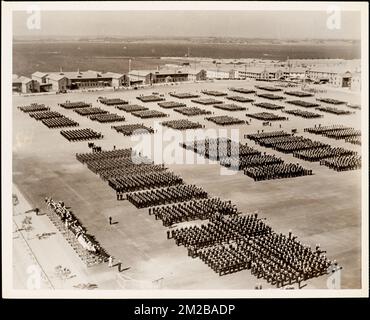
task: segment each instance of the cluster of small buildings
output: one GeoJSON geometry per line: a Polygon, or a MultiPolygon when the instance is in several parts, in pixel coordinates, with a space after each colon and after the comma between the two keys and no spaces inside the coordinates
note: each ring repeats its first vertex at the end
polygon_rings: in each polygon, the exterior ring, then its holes
{"type": "Polygon", "coordinates": [[[360,90],[361,76],[359,68],[340,63],[307,65],[307,63],[288,62],[269,64],[265,63],[257,64],[233,65],[229,63],[213,63],[197,67],[188,63],[181,65],[165,65],[162,69],[154,70],[132,70],[125,74],[109,72],[99,72],[94,70],[70,72],[34,72],[30,78],[22,76],[13,75],[13,91],[23,93],[46,92],[64,92],[68,90],[110,87],[117,88],[135,85],[148,85],[160,83],[203,81],[209,79],[251,79],[268,81],[287,80],[302,82],[311,82],[319,84],[326,83],[336,87],[347,87],[354,90],[360,90]]]}
{"type": "Polygon", "coordinates": [[[36,72],[32,74],[30,78],[22,76],[13,75],[13,82],[12,80],[13,91],[25,93],[42,92],[64,92],[68,90],[79,89],[84,89],[104,87],[120,87],[125,85],[127,81],[127,76],[123,74],[108,72],[104,73],[96,71],[90,70],[82,72],[78,70],[77,72],[36,72]]]}

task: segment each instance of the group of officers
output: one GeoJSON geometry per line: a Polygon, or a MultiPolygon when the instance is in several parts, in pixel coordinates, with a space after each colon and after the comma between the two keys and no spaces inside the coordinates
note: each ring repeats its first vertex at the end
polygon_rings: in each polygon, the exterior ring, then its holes
{"type": "Polygon", "coordinates": [[[76,239],[77,239],[84,249],[99,256],[103,259],[106,254],[104,250],[97,241],[87,234],[86,230],[75,216],[71,211],[67,209],[63,201],[56,202],[50,197],[46,197],[45,200],[47,207],[53,211],[64,225],[65,229],[70,230],[76,239]]]}

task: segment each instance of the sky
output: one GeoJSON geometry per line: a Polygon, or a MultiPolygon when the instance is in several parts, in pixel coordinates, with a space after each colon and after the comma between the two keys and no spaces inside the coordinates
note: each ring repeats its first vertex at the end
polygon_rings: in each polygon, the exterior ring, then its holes
{"type": "Polygon", "coordinates": [[[13,15],[13,37],[22,37],[72,36],[81,37],[105,36],[118,37],[139,37],[143,36],[164,37],[233,37],[279,39],[361,39],[360,12],[350,11],[341,12],[339,17],[325,11],[302,11],[298,12],[290,11],[195,11],[99,11],[40,11],[40,29],[31,29],[27,27],[30,20],[30,14],[25,11],[15,11],[13,15]]]}

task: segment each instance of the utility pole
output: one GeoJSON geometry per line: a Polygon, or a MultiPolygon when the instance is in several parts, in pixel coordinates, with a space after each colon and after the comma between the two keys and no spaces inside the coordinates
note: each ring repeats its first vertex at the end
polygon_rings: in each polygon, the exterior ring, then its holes
{"type": "Polygon", "coordinates": [[[194,83],[197,79],[197,75],[196,66],[196,58],[194,61],[194,70],[195,76],[194,83]]]}
{"type": "Polygon", "coordinates": [[[130,79],[131,65],[131,59],[129,59],[128,64],[128,86],[131,87],[130,79]]]}

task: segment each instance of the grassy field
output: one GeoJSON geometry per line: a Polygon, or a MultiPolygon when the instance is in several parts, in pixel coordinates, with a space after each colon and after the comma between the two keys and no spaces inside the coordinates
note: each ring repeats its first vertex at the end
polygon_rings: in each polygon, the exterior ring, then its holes
{"type": "MultiPolygon", "coordinates": [[[[163,277],[163,287],[171,289],[253,289],[256,284],[261,282],[265,289],[269,287],[267,283],[256,278],[246,271],[220,277],[201,261],[187,256],[186,248],[176,246],[173,241],[166,239],[166,228],[144,209],[139,210],[126,201],[116,201],[114,190],[75,159],[75,153],[88,152],[87,142],[70,143],[61,136],[58,129],[51,130],[18,110],[16,106],[38,102],[50,106],[53,111],[57,111],[79,122],[81,128],[90,127],[104,134],[104,139],[95,143],[104,149],[133,147],[137,142],[112,130],[109,124],[96,123],[69,110],[62,109],[57,104],[66,100],[88,102],[107,110],[113,109],[97,102],[97,96],[117,97],[141,104],[135,97],[139,94],[149,94],[153,91],[163,93],[168,101],[177,100],[168,96],[168,92],[199,92],[204,89],[226,91],[229,86],[253,87],[255,83],[248,81],[221,81],[213,83],[186,84],[117,92],[79,92],[62,95],[52,95],[25,97],[13,96],[13,180],[27,200],[35,207],[42,207],[44,197],[49,196],[65,202],[87,228],[110,253],[130,268],[124,274],[136,279],[149,281],[163,277]],[[108,220],[109,215],[119,224],[109,227],[108,220]]],[[[356,110],[355,115],[339,116],[325,113],[323,118],[317,120],[289,116],[289,121],[277,122],[267,129],[262,126],[262,121],[252,120],[251,125],[232,126],[240,131],[241,142],[247,142],[258,149],[313,170],[314,176],[256,182],[241,173],[234,175],[220,175],[220,166],[216,164],[169,164],[170,168],[182,176],[187,183],[200,185],[213,196],[234,202],[242,212],[259,211],[275,231],[287,233],[290,228],[305,243],[313,246],[319,242],[330,259],[336,259],[342,267],[342,288],[361,288],[361,171],[336,172],[318,164],[304,161],[271,149],[255,146],[253,142],[243,139],[244,134],[262,130],[278,130],[281,123],[284,130],[298,129],[299,134],[334,145],[360,151],[360,147],[337,140],[329,139],[303,132],[303,128],[319,124],[342,124],[360,128],[361,111],[356,110]]],[[[137,123],[153,126],[158,120],[138,118],[113,108],[116,113],[126,116],[126,124],[137,123]]],[[[359,96],[348,92],[329,92],[325,96],[358,103],[359,96]]],[[[217,116],[227,114],[245,119],[245,111],[228,112],[203,105],[217,116]]],[[[308,282],[307,288],[326,288],[326,276],[308,282]]],[[[204,116],[195,116],[190,120],[202,123],[208,128],[221,128],[211,122],[204,120],[204,116]]],[[[170,116],[167,120],[187,118],[171,110],[165,110],[170,116]]],[[[164,111],[155,103],[146,103],[150,109],[164,111]]],[[[265,111],[248,103],[249,112],[265,111]]],[[[296,108],[283,102],[279,103],[290,109],[296,108]]],[[[196,106],[186,98],[187,106],[196,106]]],[[[255,97],[257,101],[265,101],[261,98],[255,97]]],[[[152,148],[157,147],[152,139],[152,148]]]]}

